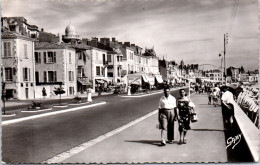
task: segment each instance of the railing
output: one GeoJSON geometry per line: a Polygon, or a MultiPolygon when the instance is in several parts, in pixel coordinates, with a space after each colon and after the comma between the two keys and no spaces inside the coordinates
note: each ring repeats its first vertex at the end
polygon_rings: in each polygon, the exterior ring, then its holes
{"type": "Polygon", "coordinates": [[[259,110],[259,106],[257,101],[250,93],[250,91],[245,91],[240,93],[237,99],[237,103],[238,105],[244,112],[248,117],[254,124],[257,128],[258,127],[259,117],[259,113],[258,115],[259,110]]]}
{"type": "Polygon", "coordinates": [[[235,117],[236,120],[239,128],[243,136],[248,147],[254,162],[258,162],[259,158],[259,130],[238,105],[237,103],[234,103],[235,117]]]}

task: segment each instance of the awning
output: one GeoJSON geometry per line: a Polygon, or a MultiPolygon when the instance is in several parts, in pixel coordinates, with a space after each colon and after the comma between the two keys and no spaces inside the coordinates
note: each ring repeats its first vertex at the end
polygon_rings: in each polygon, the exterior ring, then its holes
{"type": "Polygon", "coordinates": [[[163,81],[162,77],[158,76],[155,76],[156,79],[158,83],[163,83],[163,81]]]}
{"type": "Polygon", "coordinates": [[[154,85],[155,83],[155,78],[152,76],[148,76],[148,78],[150,85],[154,85]]]}
{"type": "Polygon", "coordinates": [[[144,81],[145,82],[149,82],[149,80],[147,76],[146,75],[142,75],[142,77],[144,81]]]}
{"type": "Polygon", "coordinates": [[[141,85],[141,77],[137,77],[139,78],[129,78],[128,80],[129,84],[134,84],[141,85]]]}
{"type": "Polygon", "coordinates": [[[101,84],[106,82],[103,80],[96,80],[97,83],[101,83],[101,84]]]}
{"type": "Polygon", "coordinates": [[[93,84],[88,81],[89,80],[83,79],[78,79],[78,82],[82,84],[84,86],[91,86],[93,84]]]}

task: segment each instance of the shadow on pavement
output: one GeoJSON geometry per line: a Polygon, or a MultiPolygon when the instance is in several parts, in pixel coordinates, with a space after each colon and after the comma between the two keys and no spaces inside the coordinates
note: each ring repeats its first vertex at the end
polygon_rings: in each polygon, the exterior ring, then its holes
{"type": "Polygon", "coordinates": [[[127,140],[124,142],[127,142],[140,143],[154,145],[158,146],[162,146],[161,143],[161,141],[159,140],[127,140]]]}
{"type": "Polygon", "coordinates": [[[190,129],[193,131],[217,131],[224,132],[224,130],[216,129],[190,129]]]}

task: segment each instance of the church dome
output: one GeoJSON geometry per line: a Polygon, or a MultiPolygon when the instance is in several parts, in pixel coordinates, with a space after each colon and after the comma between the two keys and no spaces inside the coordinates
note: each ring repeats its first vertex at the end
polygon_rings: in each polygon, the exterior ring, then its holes
{"type": "Polygon", "coordinates": [[[65,30],[65,34],[68,35],[76,35],[76,30],[74,26],[70,24],[70,25],[67,26],[65,30]]]}

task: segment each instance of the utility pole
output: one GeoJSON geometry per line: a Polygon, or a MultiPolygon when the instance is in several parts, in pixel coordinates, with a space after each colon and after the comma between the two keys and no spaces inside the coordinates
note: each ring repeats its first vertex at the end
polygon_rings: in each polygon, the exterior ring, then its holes
{"type": "Polygon", "coordinates": [[[227,83],[227,79],[226,76],[227,78],[226,71],[226,45],[228,42],[228,33],[224,34],[224,72],[225,84],[227,83]]]}

